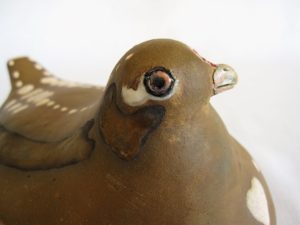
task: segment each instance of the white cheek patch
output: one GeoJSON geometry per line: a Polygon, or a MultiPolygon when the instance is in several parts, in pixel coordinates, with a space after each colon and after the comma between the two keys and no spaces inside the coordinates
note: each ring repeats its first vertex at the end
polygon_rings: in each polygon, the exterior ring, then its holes
{"type": "Polygon", "coordinates": [[[175,81],[174,86],[170,93],[167,96],[161,97],[154,96],[148,93],[145,88],[143,81],[143,78],[142,78],[139,83],[137,90],[131,89],[133,88],[128,88],[127,86],[123,86],[122,89],[122,97],[125,103],[131,106],[139,106],[145,103],[149,100],[153,100],[162,101],[170,98],[175,92],[178,85],[178,80],[175,81]]]}
{"type": "Polygon", "coordinates": [[[131,106],[136,106],[144,104],[149,98],[150,97],[141,81],[136,90],[123,86],[122,89],[122,96],[125,103],[131,106]]]}
{"type": "Polygon", "coordinates": [[[270,219],[269,215],[268,204],[264,189],[260,181],[255,177],[253,177],[251,183],[251,188],[248,190],[247,195],[247,206],[250,211],[256,220],[264,224],[265,225],[269,225],[270,223],[270,219]]]}

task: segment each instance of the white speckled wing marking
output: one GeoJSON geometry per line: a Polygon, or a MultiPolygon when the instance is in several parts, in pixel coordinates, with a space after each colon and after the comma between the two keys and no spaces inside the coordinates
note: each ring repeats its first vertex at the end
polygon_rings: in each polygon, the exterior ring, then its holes
{"type": "Polygon", "coordinates": [[[62,80],[52,76],[53,77],[42,77],[40,81],[42,84],[46,84],[51,86],[64,87],[68,88],[72,87],[89,88],[93,87],[95,86],[84,84],[83,84],[75,82],[68,81],[62,80]]]}
{"type": "MultiPolygon", "coordinates": [[[[32,67],[38,75],[31,77],[33,83],[37,83],[34,81],[38,78],[38,82],[42,85],[48,85],[49,87],[76,88],[98,88],[98,87],[91,85],[68,81],[62,80],[55,77],[51,75],[51,73],[44,68],[33,60],[28,58],[18,58],[20,59],[10,60],[8,63],[9,68],[11,69],[11,78],[12,76],[13,87],[17,89],[16,92],[19,96],[14,99],[14,104],[11,100],[7,103],[15,105],[12,107],[3,107],[13,114],[19,113],[25,109],[30,108],[31,104],[27,105],[30,103],[37,107],[46,105],[47,107],[56,105],[50,109],[56,109],[61,108],[60,112],[69,112],[69,114],[74,114],[79,111],[80,113],[86,110],[82,108],[73,108],[69,110],[67,106],[64,106],[55,102],[51,97],[56,93],[46,88],[37,88],[31,83],[24,83],[24,77],[22,76],[28,77],[28,74],[23,74],[18,70],[14,68],[16,65],[16,61],[29,61],[28,65],[32,65],[32,67]],[[17,110],[11,110],[16,108],[17,106],[17,110]]],[[[88,106],[83,108],[88,108],[88,106]]]]}
{"type": "Polygon", "coordinates": [[[84,126],[87,121],[92,119],[99,105],[104,89],[101,87],[62,80],[54,76],[38,63],[26,57],[21,57],[8,61],[8,68],[12,87],[11,92],[4,104],[0,109],[0,125],[25,137],[37,141],[48,141],[52,142],[59,141],[68,136],[72,135],[74,131],[84,126]],[[58,128],[64,126],[63,130],[58,128]]]}
{"type": "Polygon", "coordinates": [[[270,219],[268,207],[268,204],[265,192],[263,187],[260,181],[255,177],[253,177],[251,183],[251,188],[248,190],[247,195],[247,206],[254,218],[265,225],[269,225],[270,223],[270,219]]]}

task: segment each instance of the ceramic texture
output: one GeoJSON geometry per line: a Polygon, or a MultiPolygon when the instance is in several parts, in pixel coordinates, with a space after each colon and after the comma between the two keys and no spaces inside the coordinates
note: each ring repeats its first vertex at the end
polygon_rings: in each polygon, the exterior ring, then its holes
{"type": "Polygon", "coordinates": [[[209,102],[211,97],[233,87],[237,82],[237,76],[234,70],[227,65],[210,63],[189,47],[177,41],[165,39],[156,39],[136,45],[125,54],[116,65],[105,88],[65,81],[55,77],[39,64],[26,57],[9,60],[8,65],[12,86],[11,93],[0,110],[0,221],[6,225],[64,224],[107,225],[205,225],[230,225],[234,224],[253,225],[276,225],[275,214],[270,193],[262,174],[249,154],[227,131],[222,121],[209,102]]]}

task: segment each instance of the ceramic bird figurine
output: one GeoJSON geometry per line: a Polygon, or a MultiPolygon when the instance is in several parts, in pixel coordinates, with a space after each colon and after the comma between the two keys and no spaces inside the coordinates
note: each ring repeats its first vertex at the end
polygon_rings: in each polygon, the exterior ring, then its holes
{"type": "Polygon", "coordinates": [[[249,154],[227,131],[222,121],[209,102],[211,97],[234,86],[237,81],[237,75],[232,68],[224,64],[216,65],[207,61],[186,45],[177,41],[165,39],[158,39],[145,42],[135,46],[124,55],[116,65],[105,88],[62,80],[52,75],[40,65],[28,58],[17,58],[7,62],[12,85],[12,90],[0,111],[0,225],[191,225],[276,225],[273,203],[265,180],[249,154]]]}

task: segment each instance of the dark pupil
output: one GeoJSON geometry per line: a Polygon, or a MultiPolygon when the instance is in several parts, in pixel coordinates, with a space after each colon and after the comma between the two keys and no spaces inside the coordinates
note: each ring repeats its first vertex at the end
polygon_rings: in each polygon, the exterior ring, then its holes
{"type": "Polygon", "coordinates": [[[154,75],[152,79],[151,80],[151,85],[156,88],[159,89],[163,88],[165,86],[165,82],[164,78],[160,77],[161,76],[154,75]]]}
{"type": "Polygon", "coordinates": [[[172,90],[175,80],[172,75],[171,72],[162,67],[160,67],[152,69],[145,74],[144,80],[144,84],[147,92],[154,96],[161,97],[165,96],[172,90]]]}

